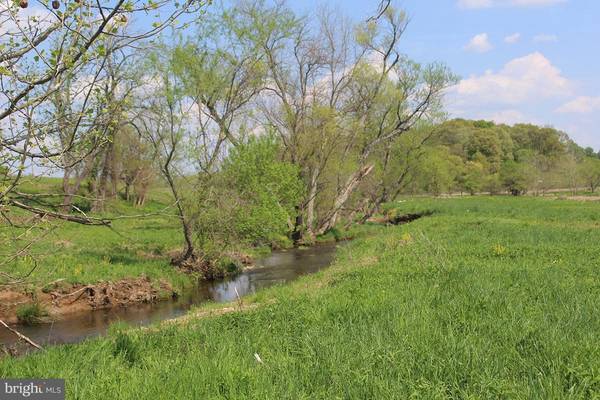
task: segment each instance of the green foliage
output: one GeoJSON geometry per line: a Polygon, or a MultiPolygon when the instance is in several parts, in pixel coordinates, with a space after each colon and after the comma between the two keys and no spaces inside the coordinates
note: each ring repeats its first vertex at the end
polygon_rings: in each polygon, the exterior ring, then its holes
{"type": "Polygon", "coordinates": [[[37,302],[25,305],[19,307],[16,312],[17,317],[20,323],[27,325],[33,325],[42,322],[45,317],[48,317],[48,312],[42,305],[37,302]]]}
{"type": "Polygon", "coordinates": [[[289,222],[294,214],[294,207],[300,201],[304,188],[299,176],[298,168],[290,163],[279,160],[280,143],[271,136],[253,137],[233,148],[225,160],[221,172],[214,177],[214,191],[205,199],[200,212],[196,229],[204,247],[243,242],[255,245],[269,244],[290,232],[289,222]]]}
{"type": "Polygon", "coordinates": [[[271,137],[253,138],[233,149],[223,168],[223,174],[226,184],[235,189],[243,206],[237,209],[236,217],[238,234],[243,238],[247,238],[256,243],[272,239],[274,235],[287,233],[288,229],[287,224],[294,211],[294,207],[298,202],[303,192],[303,187],[299,177],[299,172],[297,167],[289,163],[278,160],[279,143],[271,137]]]}
{"type": "MultiPolygon", "coordinates": [[[[581,163],[585,153],[593,154],[592,150],[584,150],[571,141],[565,133],[548,127],[540,127],[528,124],[517,124],[513,126],[499,125],[489,121],[473,121],[457,119],[446,122],[436,127],[437,133],[425,145],[423,151],[428,154],[434,151],[441,155],[440,148],[447,152],[445,167],[436,159],[414,160],[418,168],[431,170],[428,174],[418,176],[412,186],[429,193],[438,194],[441,188],[448,187],[473,194],[479,192],[498,193],[505,190],[516,193],[522,193],[529,190],[537,191],[554,188],[564,188],[577,186],[577,178],[572,176],[573,163],[581,163]],[[439,179],[446,185],[430,184],[431,176],[443,177],[447,179],[439,179]],[[451,156],[458,157],[459,161],[451,161],[451,156]],[[452,176],[453,182],[447,183],[448,176],[452,176]],[[419,168],[418,164],[430,164],[419,168]]],[[[584,177],[586,170],[592,171],[595,169],[580,167],[580,176],[590,184],[591,175],[584,177]]]]}
{"type": "Polygon", "coordinates": [[[525,193],[530,183],[531,178],[528,170],[527,165],[515,162],[516,161],[508,161],[503,164],[500,173],[500,178],[503,186],[513,195],[519,195],[525,193]]]}
{"type": "Polygon", "coordinates": [[[218,275],[225,276],[229,276],[234,275],[242,271],[243,265],[240,260],[230,256],[222,256],[218,261],[216,266],[218,275]]]}
{"type": "Polygon", "coordinates": [[[458,184],[468,192],[473,195],[483,190],[486,183],[485,180],[485,167],[480,162],[472,161],[467,161],[464,168],[462,177],[458,184]]]}
{"type": "Polygon", "coordinates": [[[425,155],[419,158],[416,173],[415,180],[420,183],[422,190],[426,192],[437,196],[451,191],[454,187],[454,183],[459,173],[459,169],[462,163],[459,157],[450,154],[446,147],[441,146],[425,150],[425,155]]]}
{"type": "Polygon", "coordinates": [[[600,185],[600,159],[593,157],[588,156],[579,166],[579,174],[585,184],[589,187],[592,192],[595,192],[596,188],[600,185]]]}

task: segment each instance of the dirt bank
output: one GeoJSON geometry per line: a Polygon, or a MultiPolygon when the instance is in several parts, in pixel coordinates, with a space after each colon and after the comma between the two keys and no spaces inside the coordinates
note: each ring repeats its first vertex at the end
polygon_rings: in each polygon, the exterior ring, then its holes
{"type": "Polygon", "coordinates": [[[169,283],[165,281],[154,282],[145,277],[126,279],[115,282],[102,282],[92,285],[72,285],[59,282],[34,293],[13,290],[0,292],[0,318],[8,323],[19,323],[18,312],[29,305],[39,304],[46,315],[41,315],[37,318],[42,322],[60,319],[69,314],[116,307],[126,307],[130,305],[142,303],[152,303],[161,300],[175,297],[177,294],[169,283]]]}
{"type": "Polygon", "coordinates": [[[372,217],[367,220],[367,222],[372,223],[382,224],[401,225],[409,223],[426,216],[430,216],[434,213],[430,211],[426,211],[421,213],[413,213],[398,215],[388,215],[372,217]]]}
{"type": "Polygon", "coordinates": [[[557,199],[564,199],[578,201],[600,201],[600,196],[594,196],[590,195],[588,196],[574,196],[560,197],[557,199]]]}

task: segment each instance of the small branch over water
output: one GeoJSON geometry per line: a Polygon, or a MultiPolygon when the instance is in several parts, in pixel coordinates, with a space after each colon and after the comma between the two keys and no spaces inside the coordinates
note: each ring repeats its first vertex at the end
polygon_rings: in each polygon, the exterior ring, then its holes
{"type": "Polygon", "coordinates": [[[44,349],[39,345],[37,344],[26,336],[24,335],[12,328],[2,320],[0,320],[0,325],[4,326],[5,328],[14,334],[20,339],[24,341],[33,347],[39,350],[40,350],[44,349]]]}

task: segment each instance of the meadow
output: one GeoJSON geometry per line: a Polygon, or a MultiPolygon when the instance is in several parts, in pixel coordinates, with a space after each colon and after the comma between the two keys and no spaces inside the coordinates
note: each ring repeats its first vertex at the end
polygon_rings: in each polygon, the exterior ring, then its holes
{"type": "Polygon", "coordinates": [[[467,197],[463,198],[407,200],[388,205],[388,210],[399,214],[433,210],[432,215],[402,226],[367,226],[370,234],[341,248],[333,267],[288,285],[271,288],[243,300],[256,307],[242,311],[193,317],[145,330],[114,326],[109,336],[75,345],[50,348],[27,357],[0,360],[0,377],[44,376],[67,379],[67,398],[110,398],[121,399],[156,398],[364,399],[368,398],[461,399],[490,398],[531,399],[600,399],[600,247],[600,203],[521,197],[467,197]]]}
{"type": "MultiPolygon", "coordinates": [[[[57,280],[63,280],[70,284],[91,284],[103,281],[115,281],[126,278],[134,278],[144,275],[153,280],[165,279],[175,286],[189,285],[189,278],[180,273],[169,264],[169,257],[181,247],[182,241],[177,217],[173,216],[172,199],[165,188],[157,187],[152,190],[151,198],[144,207],[137,208],[122,200],[110,200],[104,213],[94,215],[98,217],[132,216],[144,215],[144,217],[128,217],[112,221],[111,227],[97,226],[87,226],[50,220],[48,224],[41,223],[37,229],[14,228],[5,224],[0,225],[0,234],[8,239],[15,235],[23,235],[21,240],[5,241],[12,244],[15,248],[3,250],[9,255],[29,243],[29,237],[33,244],[26,252],[26,256],[0,266],[0,270],[15,276],[28,276],[27,283],[29,287],[40,287],[57,280]]],[[[49,193],[54,194],[60,193],[60,180],[55,178],[36,178],[24,184],[22,190],[29,194],[49,193]]],[[[13,214],[21,215],[24,221],[33,217],[17,209],[12,209],[13,214]]],[[[57,203],[63,199],[59,196],[53,196],[44,200],[57,203]]],[[[85,210],[87,205],[81,203],[86,200],[77,199],[78,206],[85,210]]]]}

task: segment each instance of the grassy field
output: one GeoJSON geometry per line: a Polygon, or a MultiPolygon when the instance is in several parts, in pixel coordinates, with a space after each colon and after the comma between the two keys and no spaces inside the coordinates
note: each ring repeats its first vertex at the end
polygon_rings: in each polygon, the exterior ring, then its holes
{"type": "Polygon", "coordinates": [[[596,399],[600,397],[600,203],[506,197],[476,198],[407,201],[392,205],[403,212],[433,210],[434,214],[408,225],[374,228],[376,234],[343,247],[333,267],[287,286],[268,289],[244,301],[261,305],[253,310],[191,320],[183,325],[166,325],[154,331],[114,329],[109,337],[74,346],[55,347],[26,358],[0,360],[0,377],[58,377],[67,379],[68,398],[127,399],[153,398],[360,399],[480,399],[596,399]]]}
{"type": "MultiPolygon", "coordinates": [[[[0,266],[0,270],[15,276],[25,275],[37,265],[29,280],[34,285],[40,286],[58,279],[63,279],[72,284],[87,284],[145,275],[153,279],[164,278],[177,285],[186,283],[187,279],[184,274],[178,273],[169,263],[169,253],[181,247],[182,237],[177,219],[167,215],[174,214],[173,209],[165,210],[172,202],[166,190],[154,188],[148,202],[143,208],[135,208],[124,201],[109,201],[104,216],[154,214],[166,214],[140,218],[123,219],[114,221],[111,228],[84,226],[72,223],[60,223],[53,220],[51,231],[40,240],[34,240],[41,236],[43,231],[49,228],[48,224],[41,224],[41,229],[33,229],[18,243],[13,241],[21,247],[31,239],[36,241],[29,251],[32,257],[21,257],[14,262],[0,266]]],[[[60,193],[60,180],[51,178],[38,178],[23,186],[22,190],[27,193],[60,193]]],[[[12,228],[1,221],[0,226],[0,234],[10,242],[10,235],[26,232],[12,228]]],[[[16,209],[11,211],[17,222],[19,218],[28,219],[32,216],[16,209]]],[[[61,198],[57,196],[46,199],[51,202],[60,202],[61,198]]],[[[2,253],[10,254],[16,249],[3,249],[2,253]]]]}

